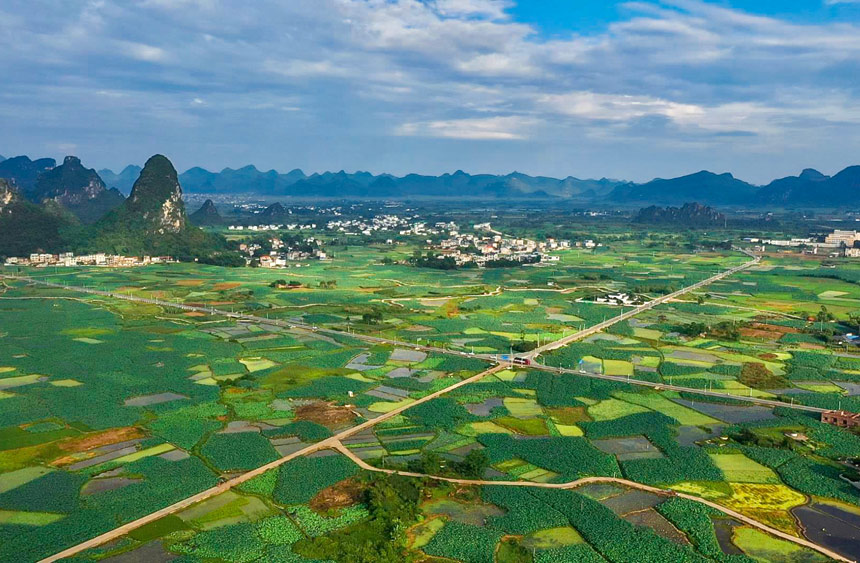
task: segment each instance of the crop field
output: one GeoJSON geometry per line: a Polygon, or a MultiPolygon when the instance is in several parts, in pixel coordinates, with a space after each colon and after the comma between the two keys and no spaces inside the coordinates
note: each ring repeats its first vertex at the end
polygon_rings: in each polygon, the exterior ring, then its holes
{"type": "MultiPolygon", "coordinates": [[[[717,512],[692,502],[614,486],[590,485],[574,490],[546,490],[486,485],[468,487],[390,477],[381,477],[362,471],[345,458],[324,451],[305,459],[295,460],[240,487],[152,523],[108,546],[83,553],[82,561],[114,556],[141,557],[156,554],[163,558],[180,555],[198,559],[219,559],[229,561],[275,560],[304,561],[335,555],[344,556],[392,542],[389,535],[378,536],[384,523],[378,513],[380,493],[385,492],[385,502],[400,509],[405,527],[396,541],[402,557],[419,559],[428,556],[471,562],[509,561],[509,557],[527,555],[535,561],[693,561],[726,558],[716,538],[713,518],[717,512]],[[279,494],[280,483],[295,485],[283,490],[301,490],[300,496],[279,494]],[[312,472],[319,480],[294,483],[295,479],[312,472]]],[[[735,522],[734,540],[737,551],[756,558],[775,550],[818,561],[814,553],[735,522]]]]}
{"type": "MultiPolygon", "coordinates": [[[[108,291],[249,312],[281,319],[297,319],[311,324],[368,333],[411,342],[419,342],[483,353],[507,353],[515,345],[546,343],[617,314],[616,307],[595,303],[593,298],[617,291],[650,296],[682,287],[746,261],[742,254],[731,252],[684,253],[674,249],[647,249],[629,242],[596,250],[574,249],[557,252],[559,262],[512,269],[467,270],[442,272],[383,262],[408,257],[414,246],[398,247],[379,245],[332,247],[335,260],[302,263],[287,270],[229,269],[196,265],[165,264],[134,269],[57,271],[34,270],[23,272],[53,282],[94,287],[108,291]],[[269,287],[277,278],[297,283],[301,286],[283,290],[269,287]],[[369,322],[363,316],[367,314],[382,315],[369,322]]],[[[609,369],[625,375],[631,368],[628,364],[610,364],[609,369]]]]}
{"type": "Polygon", "coordinates": [[[404,365],[393,348],[381,346],[370,348],[350,339],[334,340],[303,331],[267,332],[258,327],[215,318],[184,318],[135,304],[98,298],[81,299],[59,291],[9,286],[3,293],[0,315],[27,321],[2,324],[0,389],[0,547],[0,559],[16,554],[31,560],[39,558],[214,485],[221,475],[252,469],[325,438],[338,431],[474,373],[484,364],[453,365],[446,357],[429,356],[409,363],[410,377],[398,378],[390,374],[404,365]],[[376,366],[356,365],[363,355],[374,360],[376,366]]]}
{"type": "MultiPolygon", "coordinates": [[[[585,372],[562,374],[524,367],[504,369],[427,401],[419,400],[489,368],[488,361],[402,346],[372,345],[348,335],[274,327],[5,280],[0,292],[0,559],[37,560],[379,416],[385,420],[344,437],[338,445],[290,461],[240,486],[152,522],[117,540],[80,554],[81,560],[166,560],[177,557],[191,561],[457,560],[467,562],[819,560],[819,554],[778,538],[689,499],[610,484],[561,489],[544,487],[595,476],[623,479],[704,499],[798,538],[806,536],[798,514],[822,505],[860,511],[860,475],[848,460],[860,457],[860,436],[819,422],[811,413],[665,389],[669,385],[860,412],[860,354],[836,337],[857,330],[860,269],[825,267],[821,261],[769,255],[758,267],[661,306],[539,358],[539,362],[585,372]],[[482,482],[478,485],[383,474],[371,468],[482,482]],[[657,388],[629,384],[627,378],[653,382],[657,388]],[[591,373],[615,376],[615,381],[586,377],[591,373]]],[[[526,267],[442,272],[393,263],[416,250],[418,244],[329,247],[334,259],[275,271],[175,264],[128,269],[42,269],[30,273],[43,279],[305,323],[479,354],[522,352],[618,314],[623,308],[591,301],[616,291],[652,298],[748,260],[741,254],[644,245],[638,240],[619,239],[598,250],[560,250],[558,262],[526,267]],[[301,282],[294,290],[270,287],[277,278],[301,282]]]]}

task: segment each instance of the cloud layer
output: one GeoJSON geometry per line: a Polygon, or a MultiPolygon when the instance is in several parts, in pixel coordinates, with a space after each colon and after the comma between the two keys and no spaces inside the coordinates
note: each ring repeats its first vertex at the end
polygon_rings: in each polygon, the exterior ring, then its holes
{"type": "Polygon", "coordinates": [[[621,18],[599,33],[545,39],[536,28],[516,21],[507,14],[512,2],[497,0],[264,0],[137,0],[121,4],[104,1],[7,0],[0,9],[0,68],[9,79],[0,92],[0,111],[6,132],[0,153],[55,154],[76,146],[88,163],[117,167],[163,151],[184,167],[198,164],[215,168],[252,162],[264,167],[437,172],[461,168],[473,171],[506,172],[514,168],[534,173],[645,179],[708,168],[733,171],[756,182],[809,165],[829,171],[860,161],[860,26],[846,23],[804,24],[750,14],[695,0],[638,1],[623,5],[621,18]]]}

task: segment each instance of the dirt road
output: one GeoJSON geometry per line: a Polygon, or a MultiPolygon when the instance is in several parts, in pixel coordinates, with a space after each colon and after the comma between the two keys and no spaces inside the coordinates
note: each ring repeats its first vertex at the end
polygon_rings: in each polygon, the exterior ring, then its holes
{"type": "Polygon", "coordinates": [[[768,526],[735,511],[708,500],[684,493],[658,488],[619,478],[607,477],[587,477],[565,483],[539,483],[523,481],[493,481],[462,479],[436,476],[417,473],[378,468],[370,465],[359,458],[338,440],[332,448],[349,458],[360,467],[367,471],[448,482],[456,484],[484,486],[502,486],[568,490],[595,483],[613,483],[667,497],[675,496],[699,503],[715,509],[735,519],[772,535],[818,552],[838,561],[852,563],[852,561],[824,547],[803,538],[796,537],[768,526]]]}

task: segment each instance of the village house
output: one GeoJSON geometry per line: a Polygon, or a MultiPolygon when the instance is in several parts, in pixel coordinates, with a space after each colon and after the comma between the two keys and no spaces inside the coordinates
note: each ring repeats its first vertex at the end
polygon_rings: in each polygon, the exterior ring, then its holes
{"type": "Polygon", "coordinates": [[[838,411],[826,411],[821,414],[821,422],[843,428],[860,428],[860,413],[854,413],[840,410],[838,411]]]}

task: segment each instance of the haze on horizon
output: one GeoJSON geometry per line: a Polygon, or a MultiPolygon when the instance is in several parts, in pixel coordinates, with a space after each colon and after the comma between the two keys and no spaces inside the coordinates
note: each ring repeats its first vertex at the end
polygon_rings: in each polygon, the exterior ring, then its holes
{"type": "Polygon", "coordinates": [[[198,165],[214,170],[253,163],[261,169],[368,170],[375,173],[522,172],[536,175],[622,178],[639,181],[708,169],[760,183],[812,166],[830,175],[860,159],[860,0],[647,0],[631,2],[472,0],[258,0],[250,4],[233,0],[137,0],[122,3],[103,0],[7,0],[0,9],[1,69],[7,78],[0,99],[4,135],[0,154],[56,157],[75,153],[90,167],[120,169],[157,153],[167,154],[181,170],[198,165]]]}

